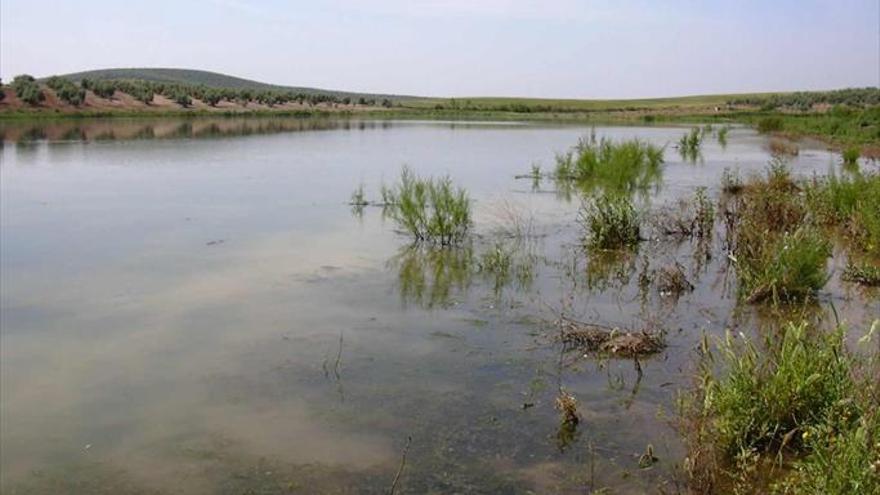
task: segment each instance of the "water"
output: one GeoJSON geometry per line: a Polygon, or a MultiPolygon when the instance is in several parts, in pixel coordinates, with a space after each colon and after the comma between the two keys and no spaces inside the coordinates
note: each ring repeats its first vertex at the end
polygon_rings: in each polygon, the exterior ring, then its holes
{"type": "MultiPolygon", "coordinates": [[[[553,183],[514,179],[536,162],[550,170],[556,152],[565,151],[591,130],[583,125],[459,122],[206,119],[4,123],[0,173],[0,279],[2,283],[0,351],[0,474],[2,493],[387,493],[406,455],[397,493],[580,493],[590,487],[635,494],[683,482],[677,467],[686,452],[673,426],[677,391],[691,384],[694,349],[703,332],[718,336],[728,327],[752,333],[767,321],[761,311],[738,305],[722,259],[695,264],[689,242],[649,241],[633,257],[611,263],[589,259],[579,246],[578,198],[557,195],[553,183]],[[375,206],[356,212],[345,201],[361,182],[369,199],[378,200],[379,183],[393,181],[405,163],[422,175],[448,174],[474,196],[476,236],[466,247],[451,251],[408,248],[409,242],[375,206]],[[667,330],[667,350],[639,362],[561,354],[553,322],[561,310],[581,320],[630,328],[659,327],[667,330]],[[676,259],[686,264],[696,290],[677,299],[639,291],[637,275],[645,258],[655,267],[676,259]],[[476,259],[505,238],[512,217],[531,234],[516,250],[517,274],[501,278],[474,267],[476,259]],[[582,420],[574,436],[562,430],[554,402],[560,386],[577,397],[582,420]],[[638,459],[650,443],[660,463],[640,470],[638,459]]],[[[639,206],[656,211],[706,185],[714,198],[724,167],[760,172],[769,159],[766,139],[745,128],[732,128],[725,147],[707,136],[700,162],[684,162],[672,147],[687,128],[598,127],[596,135],[669,144],[661,185],[640,197],[639,206]]],[[[816,312],[828,315],[831,305],[856,328],[880,315],[875,296],[838,281],[844,258],[838,256],[816,312]]],[[[839,161],[837,155],[807,143],[790,165],[796,174],[825,173],[839,161]]]]}

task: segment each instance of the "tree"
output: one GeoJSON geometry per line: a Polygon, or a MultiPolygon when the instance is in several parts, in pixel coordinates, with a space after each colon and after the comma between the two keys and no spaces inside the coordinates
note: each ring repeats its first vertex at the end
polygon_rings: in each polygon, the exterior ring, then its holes
{"type": "Polygon", "coordinates": [[[33,77],[27,74],[23,74],[15,77],[11,86],[20,100],[31,105],[35,105],[41,102],[45,99],[45,95],[39,85],[33,77]]]}
{"type": "Polygon", "coordinates": [[[178,90],[174,95],[173,100],[178,104],[185,108],[189,107],[192,103],[192,100],[188,94],[182,90],[178,90]]]}

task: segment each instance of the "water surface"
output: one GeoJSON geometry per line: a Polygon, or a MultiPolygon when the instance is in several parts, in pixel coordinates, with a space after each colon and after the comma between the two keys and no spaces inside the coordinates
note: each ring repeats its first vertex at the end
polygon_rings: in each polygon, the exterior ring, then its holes
{"type": "MultiPolygon", "coordinates": [[[[696,264],[691,242],[648,241],[633,256],[609,261],[589,257],[580,246],[579,194],[561,195],[551,181],[516,180],[534,163],[550,170],[555,157],[592,131],[589,126],[515,123],[260,119],[132,120],[0,124],[0,242],[0,345],[0,484],[4,493],[387,493],[406,453],[398,493],[576,493],[607,486],[617,493],[643,493],[683,482],[676,468],[685,452],[673,426],[677,390],[690,385],[694,348],[703,332],[719,336],[727,327],[755,333],[766,322],[760,310],[736,305],[733,276],[719,257],[696,264]],[[453,251],[415,248],[375,206],[354,212],[345,202],[360,182],[376,201],[380,183],[393,181],[405,163],[422,175],[448,174],[475,198],[475,237],[453,251]],[[667,350],[638,362],[562,354],[552,322],[563,312],[580,320],[629,328],[658,327],[667,331],[667,350]],[[687,265],[696,290],[677,299],[639,290],[637,275],[646,259],[653,267],[677,260],[687,265]],[[473,262],[498,243],[515,246],[518,273],[504,278],[478,270],[473,262]],[[554,401],[560,386],[577,397],[582,421],[574,435],[561,431],[554,401]],[[640,470],[637,459],[652,444],[660,464],[640,470]],[[529,235],[511,241],[512,224],[523,226],[529,235]]],[[[683,160],[672,147],[687,127],[598,127],[595,134],[616,139],[635,137],[667,147],[661,180],[636,199],[641,208],[657,212],[705,186],[715,198],[723,168],[760,172],[770,159],[766,139],[745,128],[732,128],[726,147],[708,136],[698,162],[683,160]]],[[[875,296],[838,281],[844,258],[834,258],[832,278],[815,310],[821,319],[832,306],[855,327],[880,316],[875,296]]],[[[835,167],[839,157],[817,145],[804,144],[791,169],[804,177],[835,167]]]]}

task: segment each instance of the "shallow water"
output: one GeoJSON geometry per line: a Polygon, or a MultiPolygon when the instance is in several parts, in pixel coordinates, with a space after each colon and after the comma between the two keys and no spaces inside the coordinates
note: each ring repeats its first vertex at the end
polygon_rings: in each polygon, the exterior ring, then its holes
{"type": "MultiPolygon", "coordinates": [[[[727,327],[750,333],[774,321],[754,308],[737,305],[732,277],[719,255],[703,264],[693,262],[694,245],[663,240],[644,242],[636,256],[611,263],[590,259],[579,246],[578,197],[556,194],[553,183],[514,179],[536,163],[552,169],[554,157],[591,131],[583,125],[462,122],[204,119],[200,120],[123,120],[0,124],[4,141],[0,161],[0,327],[0,487],[3,493],[387,493],[406,455],[397,493],[576,493],[608,486],[616,493],[641,493],[682,483],[677,467],[685,453],[673,425],[677,390],[689,386],[696,344],[704,331],[719,336],[727,327]],[[421,174],[447,174],[471,192],[475,202],[475,239],[457,251],[414,249],[375,206],[354,212],[345,202],[360,182],[375,201],[381,181],[392,181],[405,163],[421,174]],[[665,328],[669,347],[658,355],[634,361],[562,355],[552,322],[562,312],[581,320],[630,328],[665,328]],[[676,260],[685,264],[696,290],[677,299],[640,291],[637,279],[644,259],[654,267],[676,260]],[[498,277],[475,270],[473,261],[497,242],[507,242],[512,217],[530,233],[515,252],[522,276],[498,277]],[[560,385],[577,398],[582,421],[574,435],[561,431],[554,401],[560,385]],[[660,461],[649,469],[639,469],[638,459],[650,443],[660,461]]],[[[595,134],[616,139],[635,137],[667,146],[661,183],[638,198],[641,208],[654,211],[689,197],[702,185],[716,198],[723,168],[761,172],[770,158],[765,138],[744,127],[731,129],[726,147],[708,136],[696,164],[683,160],[672,147],[687,127],[598,127],[595,134]]],[[[833,275],[812,317],[828,320],[831,306],[856,329],[880,315],[876,295],[839,282],[843,257],[831,260],[833,275]]],[[[840,158],[820,147],[803,144],[790,166],[797,175],[825,174],[840,158]]]]}

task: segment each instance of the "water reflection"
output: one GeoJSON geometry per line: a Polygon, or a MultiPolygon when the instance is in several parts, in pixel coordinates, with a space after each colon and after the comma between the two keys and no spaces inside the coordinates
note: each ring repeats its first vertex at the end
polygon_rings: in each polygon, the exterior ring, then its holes
{"type": "Polygon", "coordinates": [[[74,119],[39,121],[0,121],[0,136],[4,142],[18,143],[47,140],[56,142],[79,141],[203,138],[213,138],[294,132],[328,130],[363,130],[389,127],[392,123],[385,121],[368,121],[315,118],[226,117],[220,118],[165,119],[159,118],[74,119]]]}

